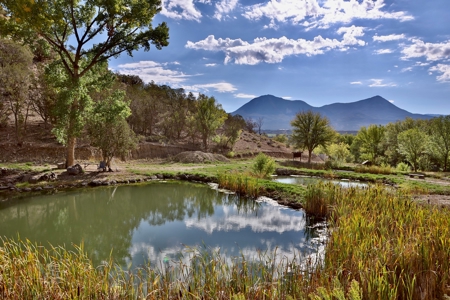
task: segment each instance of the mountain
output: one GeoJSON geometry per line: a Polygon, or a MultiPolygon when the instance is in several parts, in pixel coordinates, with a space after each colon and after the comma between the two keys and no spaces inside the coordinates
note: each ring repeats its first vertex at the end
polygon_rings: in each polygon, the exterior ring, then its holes
{"type": "Polygon", "coordinates": [[[253,99],[232,113],[232,115],[238,114],[245,118],[257,119],[263,116],[263,129],[268,130],[291,129],[290,121],[294,119],[297,112],[308,110],[318,112],[329,119],[333,128],[338,131],[357,131],[363,126],[368,126],[372,124],[379,124],[384,125],[390,122],[394,122],[399,120],[403,120],[407,117],[415,119],[429,119],[434,116],[429,115],[413,114],[396,106],[387,100],[380,96],[376,96],[366,99],[349,103],[335,103],[319,107],[314,107],[301,100],[287,100],[271,95],[265,95],[253,99]]]}

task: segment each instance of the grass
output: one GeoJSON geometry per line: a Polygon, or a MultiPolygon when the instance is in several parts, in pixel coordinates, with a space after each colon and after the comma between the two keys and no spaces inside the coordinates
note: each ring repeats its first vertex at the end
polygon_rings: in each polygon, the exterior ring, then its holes
{"type": "Polygon", "coordinates": [[[408,193],[394,193],[380,186],[365,190],[343,189],[338,186],[329,184],[312,187],[307,191],[305,209],[311,213],[327,217],[334,229],[327,246],[320,286],[331,289],[327,282],[337,280],[345,287],[349,287],[353,280],[357,281],[362,289],[363,299],[438,299],[444,295],[449,294],[450,272],[450,210],[418,205],[411,200],[408,193]]]}

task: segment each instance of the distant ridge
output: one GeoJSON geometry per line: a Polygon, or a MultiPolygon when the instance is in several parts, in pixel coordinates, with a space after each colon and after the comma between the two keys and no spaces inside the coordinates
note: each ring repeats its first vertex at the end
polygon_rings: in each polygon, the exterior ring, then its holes
{"type": "Polygon", "coordinates": [[[314,107],[301,100],[287,100],[271,95],[265,95],[253,99],[232,113],[234,115],[238,114],[246,118],[252,117],[253,119],[264,118],[262,129],[269,130],[291,129],[290,123],[297,113],[301,111],[311,110],[320,113],[324,116],[328,117],[333,128],[338,131],[357,131],[363,126],[368,126],[372,124],[377,124],[385,125],[388,123],[403,120],[408,117],[415,119],[429,119],[436,115],[431,115],[413,114],[396,106],[384,98],[378,95],[367,99],[349,103],[335,103],[318,107],[314,107]]]}

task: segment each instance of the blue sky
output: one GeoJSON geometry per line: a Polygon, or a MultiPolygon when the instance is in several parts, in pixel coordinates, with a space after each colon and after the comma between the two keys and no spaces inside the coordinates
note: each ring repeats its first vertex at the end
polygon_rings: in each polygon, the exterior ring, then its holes
{"type": "Polygon", "coordinates": [[[124,55],[110,61],[110,68],[121,73],[138,75],[146,82],[153,81],[158,84],[166,84],[174,88],[184,88],[186,92],[203,93],[213,97],[230,113],[257,96],[270,94],[292,100],[302,100],[316,107],[337,102],[352,102],[379,95],[389,100],[399,107],[415,113],[450,114],[450,36],[448,0],[419,1],[415,0],[193,0],[162,0],[162,11],[154,20],[155,25],[163,21],[167,22],[170,29],[170,45],[161,50],[137,51],[131,57],[124,55]]]}

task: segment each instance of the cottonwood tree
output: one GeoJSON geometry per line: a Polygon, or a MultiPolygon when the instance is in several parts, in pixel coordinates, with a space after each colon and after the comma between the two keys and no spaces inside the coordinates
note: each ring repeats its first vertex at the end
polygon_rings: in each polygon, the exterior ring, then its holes
{"type": "Polygon", "coordinates": [[[15,128],[17,143],[21,144],[26,125],[28,114],[30,107],[29,94],[29,90],[33,74],[32,65],[33,67],[33,55],[27,48],[12,41],[4,39],[0,41],[0,91],[1,99],[0,109],[2,113],[0,117],[0,121],[5,122],[4,118],[8,118],[8,110],[14,115],[15,128]]]}
{"type": "Polygon", "coordinates": [[[336,134],[334,130],[331,127],[328,118],[320,115],[322,114],[309,111],[304,111],[296,114],[295,118],[291,122],[291,126],[293,127],[292,138],[293,144],[300,149],[306,149],[308,152],[308,163],[311,163],[311,158],[313,150],[320,145],[321,146],[326,148],[327,145],[332,142],[336,134]]]}
{"type": "Polygon", "coordinates": [[[382,154],[383,146],[383,141],[384,137],[385,129],[382,125],[369,125],[368,127],[362,126],[356,135],[356,139],[361,148],[362,157],[370,160],[375,164],[378,156],[382,154]]]}
{"type": "Polygon", "coordinates": [[[264,121],[264,117],[258,117],[255,122],[256,126],[258,130],[258,134],[261,135],[262,125],[263,127],[264,121]]]}
{"type": "Polygon", "coordinates": [[[402,132],[398,136],[398,151],[405,156],[407,160],[413,167],[415,172],[418,168],[420,159],[425,153],[427,149],[428,145],[428,136],[423,132],[417,128],[413,128],[402,132]]]}
{"type": "Polygon", "coordinates": [[[125,157],[129,151],[137,147],[137,136],[131,129],[126,121],[131,112],[129,105],[125,98],[125,93],[124,89],[118,87],[118,83],[116,82],[108,89],[104,89],[100,92],[94,93],[93,96],[94,102],[90,116],[87,122],[87,128],[88,134],[91,139],[91,144],[101,150],[103,160],[106,164],[106,166],[111,172],[111,163],[114,157],[125,157]]]}
{"type": "Polygon", "coordinates": [[[442,165],[444,171],[447,171],[449,167],[450,153],[450,115],[446,116],[442,116],[431,120],[431,124],[432,132],[430,139],[431,139],[431,148],[432,152],[438,159],[442,165]]]}
{"type": "Polygon", "coordinates": [[[209,97],[203,94],[199,94],[197,101],[197,112],[196,114],[197,128],[202,138],[203,147],[206,152],[208,149],[208,143],[209,139],[213,136],[218,128],[222,126],[227,117],[226,111],[224,111],[219,103],[217,103],[214,97],[209,97]]]}
{"type": "Polygon", "coordinates": [[[41,38],[46,41],[59,56],[59,61],[65,72],[67,86],[64,100],[65,117],[59,119],[55,131],[57,138],[67,146],[67,154],[66,165],[72,165],[75,159],[74,152],[77,138],[81,133],[86,121],[85,116],[88,112],[92,102],[89,96],[87,83],[92,84],[91,80],[82,80],[89,72],[93,72],[93,67],[102,62],[106,62],[110,58],[118,56],[124,52],[132,56],[132,52],[141,48],[148,51],[152,43],[158,49],[168,45],[168,27],[164,22],[153,28],[152,21],[154,16],[161,11],[161,2],[157,0],[113,0],[109,1],[97,0],[82,1],[64,0],[38,0],[34,1],[24,0],[2,0],[1,4],[7,18],[0,18],[0,31],[4,34],[25,40],[41,38]]]}

